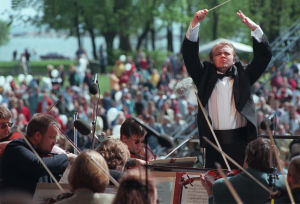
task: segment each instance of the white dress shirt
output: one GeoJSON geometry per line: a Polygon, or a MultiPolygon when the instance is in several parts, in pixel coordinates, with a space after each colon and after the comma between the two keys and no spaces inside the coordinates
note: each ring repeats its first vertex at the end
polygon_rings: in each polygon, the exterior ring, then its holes
{"type": "MultiPolygon", "coordinates": [[[[233,83],[234,79],[230,77],[225,76],[217,81],[214,88],[212,93],[208,101],[208,114],[212,121],[212,125],[213,129],[218,130],[225,130],[234,129],[238,128],[245,127],[247,122],[246,118],[239,113],[236,109],[235,104],[233,93],[233,83]]],[[[198,38],[198,34],[200,25],[199,22],[194,28],[190,25],[186,34],[187,39],[193,42],[197,42],[198,38]]],[[[263,32],[259,26],[255,31],[251,31],[251,35],[259,42],[263,41],[262,40],[263,32]]]]}

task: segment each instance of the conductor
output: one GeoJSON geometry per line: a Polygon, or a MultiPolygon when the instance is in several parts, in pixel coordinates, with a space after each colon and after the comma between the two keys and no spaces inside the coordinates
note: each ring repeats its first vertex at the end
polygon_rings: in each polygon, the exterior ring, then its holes
{"type": "MultiPolygon", "coordinates": [[[[225,41],[219,43],[212,48],[209,55],[210,61],[200,61],[198,53],[199,42],[198,35],[200,24],[205,18],[208,13],[207,9],[196,11],[191,22],[182,45],[182,53],[187,70],[198,90],[198,96],[204,107],[215,133],[224,152],[225,152],[240,164],[242,165],[244,158],[246,145],[251,141],[257,138],[257,122],[254,103],[250,91],[251,87],[265,70],[272,56],[269,44],[260,26],[244,15],[241,10],[236,13],[250,30],[253,41],[253,51],[254,56],[250,64],[244,65],[237,59],[235,47],[230,43],[225,41]]],[[[205,136],[214,141],[208,125],[203,114],[199,109],[197,117],[200,141],[201,147],[206,147],[206,168],[215,168],[214,163],[217,162],[221,163],[222,167],[226,167],[223,159],[221,155],[211,147],[207,145],[202,138],[205,136]]]]}

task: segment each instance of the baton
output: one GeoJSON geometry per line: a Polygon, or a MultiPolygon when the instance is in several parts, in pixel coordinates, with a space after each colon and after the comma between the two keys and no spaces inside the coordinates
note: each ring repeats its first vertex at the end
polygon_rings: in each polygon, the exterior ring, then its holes
{"type": "Polygon", "coordinates": [[[224,2],[208,10],[208,12],[209,12],[227,3],[232,0],[228,0],[224,2]]]}

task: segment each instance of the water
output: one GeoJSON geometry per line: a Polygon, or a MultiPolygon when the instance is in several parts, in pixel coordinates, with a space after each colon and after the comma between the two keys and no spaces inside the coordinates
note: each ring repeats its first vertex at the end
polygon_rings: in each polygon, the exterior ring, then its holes
{"type": "MultiPolygon", "coordinates": [[[[77,44],[77,39],[74,37],[60,37],[38,36],[11,36],[8,44],[0,46],[0,61],[11,61],[13,57],[13,51],[16,50],[17,52],[17,59],[20,59],[20,56],[26,47],[31,54],[31,61],[40,60],[40,56],[51,52],[55,52],[71,58],[71,59],[75,59],[75,53],[78,47],[77,44]]],[[[87,35],[81,38],[82,44],[87,53],[89,58],[92,58],[92,47],[90,38],[87,35]]],[[[167,42],[166,38],[160,37],[156,42],[156,48],[159,49],[166,50],[167,42]]],[[[178,37],[174,37],[174,51],[177,52],[180,50],[181,41],[178,37]]],[[[97,37],[96,40],[97,53],[101,44],[105,47],[105,41],[103,37],[97,37]]],[[[114,41],[114,48],[117,48],[119,43],[117,37],[114,41]]],[[[134,42],[131,46],[134,47],[134,42]]]]}

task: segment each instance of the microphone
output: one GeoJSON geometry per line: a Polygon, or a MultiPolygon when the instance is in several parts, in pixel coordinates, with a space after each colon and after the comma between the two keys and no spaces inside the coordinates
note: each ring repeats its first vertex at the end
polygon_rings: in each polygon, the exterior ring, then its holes
{"type": "Polygon", "coordinates": [[[95,75],[94,82],[90,85],[89,90],[90,94],[94,95],[98,93],[98,82],[97,78],[98,80],[97,76],[97,72],[95,75]]]}
{"type": "Polygon", "coordinates": [[[137,123],[147,130],[147,132],[154,136],[158,139],[158,143],[162,146],[168,148],[172,148],[174,145],[174,143],[171,137],[167,136],[168,135],[163,135],[158,132],[147,124],[140,119],[135,117],[132,117],[137,123]]]}
{"type": "Polygon", "coordinates": [[[86,122],[80,119],[78,119],[74,121],[74,126],[78,131],[80,133],[83,135],[89,135],[91,133],[91,129],[90,125],[86,122]]]}
{"type": "Polygon", "coordinates": [[[261,129],[265,130],[267,129],[267,125],[269,125],[271,130],[275,129],[274,128],[274,117],[280,112],[276,111],[275,111],[262,121],[260,125],[261,129]]]}

